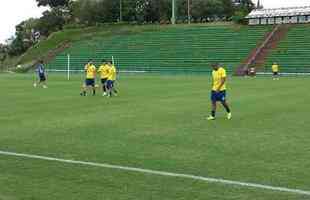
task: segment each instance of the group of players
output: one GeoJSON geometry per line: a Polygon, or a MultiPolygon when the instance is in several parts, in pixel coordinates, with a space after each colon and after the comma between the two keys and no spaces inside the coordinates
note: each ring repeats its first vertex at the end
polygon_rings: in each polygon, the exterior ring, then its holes
{"type": "MultiPolygon", "coordinates": [[[[87,96],[88,91],[91,91],[90,92],[93,96],[96,95],[96,90],[98,86],[96,83],[97,72],[100,75],[102,92],[102,96],[112,97],[113,96],[117,96],[118,92],[115,87],[115,83],[117,76],[117,72],[116,68],[112,63],[112,61],[109,61],[103,60],[101,65],[97,71],[97,69],[94,64],[92,60],[91,60],[85,65],[84,69],[86,78],[85,78],[80,95],[83,96],[87,96]]],[[[47,82],[47,74],[45,70],[44,63],[43,61],[39,61],[39,62],[36,69],[35,81],[33,86],[36,87],[39,85],[43,85],[41,86],[46,89],[47,87],[46,80],[47,82]]]]}
{"type": "Polygon", "coordinates": [[[86,75],[86,79],[84,84],[83,85],[82,90],[80,94],[81,96],[85,96],[87,95],[87,91],[91,91],[90,92],[93,96],[96,95],[96,89],[98,86],[96,83],[96,81],[97,74],[98,72],[101,80],[102,96],[112,97],[112,95],[117,96],[118,92],[115,88],[115,83],[117,76],[117,72],[116,68],[112,63],[112,61],[109,61],[103,60],[101,65],[97,71],[97,69],[92,60],[90,60],[85,66],[84,70],[85,70],[86,75]]]}
{"type": "MultiPolygon", "coordinates": [[[[273,80],[279,80],[279,67],[278,63],[274,62],[272,65],[272,68],[271,66],[273,80]]],[[[245,77],[249,76],[252,77],[256,77],[256,70],[255,66],[252,66],[252,67],[245,69],[245,77]]]]}
{"type": "MultiPolygon", "coordinates": [[[[109,61],[103,60],[101,65],[98,70],[91,59],[85,66],[84,70],[86,75],[86,80],[82,87],[81,96],[87,96],[87,90],[91,95],[96,95],[96,89],[99,85],[96,85],[96,81],[97,73],[99,73],[101,81],[102,92],[102,96],[112,97],[113,95],[117,96],[118,92],[115,88],[115,83],[117,76],[117,71],[115,66],[109,61]]],[[[231,120],[232,116],[231,110],[226,99],[226,81],[227,77],[225,68],[217,63],[212,64],[213,71],[212,72],[212,78],[211,101],[212,108],[211,111],[211,115],[206,119],[211,120],[216,120],[217,101],[221,103],[227,112],[227,119],[231,120]]],[[[43,84],[43,88],[47,88],[46,83],[46,76],[43,61],[40,61],[36,70],[40,79],[39,84],[43,84]]],[[[273,80],[279,80],[279,66],[277,63],[273,63],[272,68],[273,76],[273,80]]],[[[37,87],[37,81],[34,86],[37,87]]]]}

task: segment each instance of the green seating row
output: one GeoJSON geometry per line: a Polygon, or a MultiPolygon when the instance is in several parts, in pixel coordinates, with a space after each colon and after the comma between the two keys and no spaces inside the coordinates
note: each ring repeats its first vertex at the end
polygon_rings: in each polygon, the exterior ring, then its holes
{"type": "Polygon", "coordinates": [[[310,70],[310,35],[309,33],[310,29],[310,25],[295,25],[290,27],[289,31],[285,39],[281,41],[277,48],[272,51],[266,63],[266,68],[272,65],[273,62],[278,62],[281,67],[282,72],[302,71],[309,72],[310,70]]]}
{"type": "Polygon", "coordinates": [[[56,56],[54,60],[49,63],[48,67],[52,69],[67,69],[67,54],[70,54],[71,61],[70,65],[72,69],[82,69],[85,64],[89,59],[93,59],[98,66],[102,59],[110,59],[114,57],[118,68],[125,70],[136,69],[145,69],[149,70],[153,68],[165,70],[170,69],[202,70],[209,69],[209,64],[213,62],[220,62],[227,66],[230,72],[240,65],[243,60],[247,57],[250,51],[256,47],[259,42],[263,39],[265,34],[270,30],[270,27],[250,27],[246,26],[236,29],[233,25],[197,26],[184,26],[168,27],[162,31],[146,32],[124,35],[117,35],[101,38],[94,38],[88,41],[80,41],[73,44],[63,52],[56,56]]]}

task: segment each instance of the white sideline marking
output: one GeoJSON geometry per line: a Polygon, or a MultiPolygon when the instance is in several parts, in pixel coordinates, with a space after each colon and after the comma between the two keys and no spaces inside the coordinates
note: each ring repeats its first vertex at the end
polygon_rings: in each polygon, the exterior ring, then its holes
{"type": "Polygon", "coordinates": [[[114,165],[100,163],[80,161],[74,160],[69,160],[42,156],[26,154],[17,153],[2,151],[0,151],[0,155],[19,157],[34,159],[50,161],[65,163],[71,164],[75,164],[89,166],[121,170],[125,171],[129,171],[155,175],[173,177],[184,178],[203,181],[211,183],[218,183],[228,185],[240,186],[244,187],[251,188],[261,189],[274,191],[291,193],[310,196],[310,191],[301,190],[297,189],[293,189],[282,187],[278,187],[260,184],[243,182],[228,180],[223,179],[219,178],[214,178],[198,176],[186,174],[181,174],[161,171],[144,169],[140,168],[129,167],[114,165]]]}

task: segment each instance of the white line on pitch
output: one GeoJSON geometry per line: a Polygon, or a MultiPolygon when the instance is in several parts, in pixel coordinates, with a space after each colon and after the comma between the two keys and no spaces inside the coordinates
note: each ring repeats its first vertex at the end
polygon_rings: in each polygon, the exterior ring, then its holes
{"type": "Polygon", "coordinates": [[[0,155],[19,157],[34,159],[41,160],[51,161],[64,163],[81,165],[105,168],[122,170],[125,171],[129,171],[155,175],[164,176],[183,178],[191,179],[194,180],[198,180],[213,183],[218,183],[228,185],[240,186],[242,187],[262,189],[267,190],[297,194],[310,196],[310,191],[306,191],[304,190],[281,187],[272,186],[260,184],[235,181],[218,178],[214,178],[198,176],[186,174],[182,174],[153,170],[144,169],[140,168],[129,167],[114,165],[100,163],[80,161],[74,160],[70,160],[43,156],[26,154],[3,151],[0,151],[0,155]]]}

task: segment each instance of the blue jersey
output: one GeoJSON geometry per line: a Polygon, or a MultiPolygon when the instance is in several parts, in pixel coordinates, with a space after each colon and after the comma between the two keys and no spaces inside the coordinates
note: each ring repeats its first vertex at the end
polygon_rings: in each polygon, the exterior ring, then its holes
{"type": "Polygon", "coordinates": [[[44,76],[45,75],[45,71],[44,66],[43,64],[39,64],[38,63],[37,68],[36,70],[39,76],[44,76]]]}

